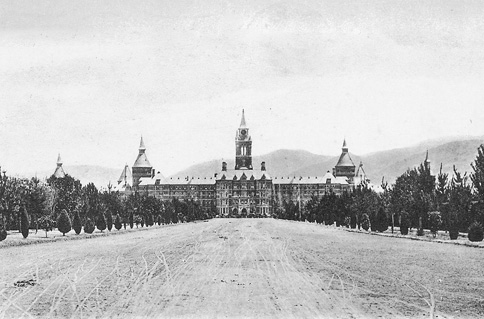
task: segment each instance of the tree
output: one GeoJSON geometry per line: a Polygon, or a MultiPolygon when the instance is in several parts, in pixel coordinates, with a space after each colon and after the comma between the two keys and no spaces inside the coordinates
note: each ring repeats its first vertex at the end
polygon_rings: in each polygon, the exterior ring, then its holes
{"type": "Polygon", "coordinates": [[[436,211],[429,213],[430,227],[431,232],[434,238],[435,238],[438,231],[442,223],[441,214],[440,212],[436,211]]]}
{"type": "Polygon", "coordinates": [[[50,215],[45,215],[47,216],[42,216],[38,221],[38,227],[44,230],[46,238],[48,237],[48,232],[51,231],[52,231],[54,222],[53,221],[50,215]]]}
{"type": "Polygon", "coordinates": [[[362,217],[361,226],[365,231],[369,231],[368,230],[370,226],[370,220],[368,215],[367,214],[363,214],[362,217]]]}
{"type": "Polygon", "coordinates": [[[3,224],[0,224],[0,241],[1,241],[5,240],[7,236],[7,232],[3,224]]]}
{"type": "Polygon", "coordinates": [[[22,211],[20,221],[20,225],[21,232],[24,238],[27,238],[29,234],[29,228],[30,222],[29,224],[29,219],[25,205],[24,204],[22,211]]]}
{"type": "Polygon", "coordinates": [[[465,232],[473,220],[469,213],[470,211],[472,199],[472,191],[467,181],[466,173],[462,174],[454,168],[454,175],[450,183],[449,196],[449,206],[448,204],[449,214],[448,218],[449,220],[449,229],[455,227],[460,231],[465,232]]]}
{"type": "Polygon", "coordinates": [[[134,225],[134,216],[133,211],[130,211],[129,220],[130,229],[132,229],[134,225]]]}
{"type": "Polygon", "coordinates": [[[402,211],[400,214],[400,223],[399,221],[400,229],[400,233],[403,235],[407,235],[409,230],[409,221],[408,214],[406,211],[402,211]]]}
{"type": "Polygon", "coordinates": [[[65,236],[65,233],[68,233],[71,229],[71,221],[65,209],[63,209],[60,214],[57,220],[57,227],[60,232],[65,236]]]}
{"type": "Polygon", "coordinates": [[[92,234],[94,232],[95,228],[94,224],[90,218],[87,218],[84,228],[84,232],[90,234],[92,234]]]}
{"type": "Polygon", "coordinates": [[[102,214],[101,212],[96,221],[96,226],[102,233],[106,228],[106,219],[103,213],[102,214]]]}
{"type": "Polygon", "coordinates": [[[480,201],[484,201],[484,144],[481,144],[478,149],[478,153],[474,162],[471,166],[474,172],[470,174],[470,177],[477,195],[477,196],[480,201]]]}
{"type": "Polygon", "coordinates": [[[117,214],[115,218],[115,222],[114,224],[115,228],[119,231],[122,227],[121,219],[119,214],[117,214]]]}
{"type": "Polygon", "coordinates": [[[80,218],[79,213],[77,210],[74,216],[72,225],[74,230],[77,235],[79,235],[82,229],[82,223],[80,218]]]}
{"type": "Polygon", "coordinates": [[[108,231],[111,231],[113,226],[113,217],[110,211],[108,211],[106,217],[106,222],[108,231]]]}

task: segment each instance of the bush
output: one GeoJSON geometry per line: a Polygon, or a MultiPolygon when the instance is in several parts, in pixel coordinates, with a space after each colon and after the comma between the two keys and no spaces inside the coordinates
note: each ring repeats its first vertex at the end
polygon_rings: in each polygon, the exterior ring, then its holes
{"type": "Polygon", "coordinates": [[[157,218],[157,222],[158,226],[160,226],[162,222],[162,220],[161,215],[158,215],[157,218]]]}
{"type": "Polygon", "coordinates": [[[115,218],[115,224],[114,224],[116,229],[119,231],[122,227],[121,219],[118,213],[115,218]]]}
{"type": "Polygon", "coordinates": [[[450,225],[449,230],[449,235],[451,240],[455,240],[457,239],[459,235],[459,231],[458,226],[454,223],[450,225]]]}
{"type": "Polygon", "coordinates": [[[404,212],[401,213],[400,218],[400,233],[403,235],[408,235],[409,229],[408,213],[404,211],[404,212]]]}
{"type": "Polygon", "coordinates": [[[95,228],[94,224],[91,219],[87,218],[84,228],[84,232],[90,234],[92,234],[94,232],[95,228]]]}
{"type": "Polygon", "coordinates": [[[361,223],[361,227],[367,232],[370,227],[370,222],[369,218],[367,214],[363,214],[361,223]]]}
{"type": "Polygon", "coordinates": [[[72,227],[75,231],[76,234],[79,235],[82,229],[82,223],[79,214],[79,212],[76,212],[74,216],[73,223],[72,222],[72,227]]]}
{"type": "Polygon", "coordinates": [[[437,211],[433,211],[435,212],[430,212],[429,215],[430,229],[432,234],[435,239],[437,232],[442,224],[441,213],[437,211]]]}
{"type": "Polygon", "coordinates": [[[5,240],[7,236],[7,232],[3,224],[0,224],[0,241],[1,241],[5,240]]]}
{"type": "Polygon", "coordinates": [[[24,238],[27,238],[29,234],[29,219],[25,205],[23,207],[21,216],[20,221],[20,226],[21,232],[24,238]]]}
{"type": "Polygon", "coordinates": [[[377,223],[376,227],[375,227],[378,232],[383,232],[387,230],[388,228],[388,221],[385,210],[381,206],[378,212],[376,223],[377,221],[377,223]]]}
{"type": "Polygon", "coordinates": [[[484,233],[483,228],[481,224],[477,222],[473,222],[469,227],[468,232],[468,239],[473,242],[478,242],[482,241],[484,237],[484,233]]]}
{"type": "Polygon", "coordinates": [[[106,229],[106,219],[103,213],[101,213],[98,217],[96,221],[96,226],[101,232],[106,229]]]}
{"type": "Polygon", "coordinates": [[[63,209],[60,214],[57,220],[57,227],[60,232],[63,233],[63,236],[71,230],[71,221],[65,209],[63,209]]]}
{"type": "Polygon", "coordinates": [[[106,222],[108,231],[111,231],[113,226],[113,217],[111,213],[109,211],[106,217],[106,222]]]}

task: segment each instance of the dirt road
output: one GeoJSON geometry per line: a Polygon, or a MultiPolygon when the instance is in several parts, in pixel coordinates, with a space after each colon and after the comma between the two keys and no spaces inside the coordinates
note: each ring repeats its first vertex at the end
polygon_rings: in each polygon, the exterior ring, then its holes
{"type": "Polygon", "coordinates": [[[98,238],[0,249],[0,318],[23,317],[198,317],[360,318],[429,317],[484,317],[484,250],[472,248],[352,233],[312,224],[266,219],[218,219],[205,222],[158,227],[148,230],[98,238]]]}

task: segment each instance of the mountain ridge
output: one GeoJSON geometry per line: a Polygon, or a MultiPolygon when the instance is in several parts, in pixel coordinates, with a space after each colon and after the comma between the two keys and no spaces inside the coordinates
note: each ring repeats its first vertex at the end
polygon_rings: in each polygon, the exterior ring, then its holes
{"type": "MultiPolygon", "coordinates": [[[[390,183],[407,170],[417,166],[424,161],[428,149],[432,173],[437,176],[442,162],[442,171],[452,175],[454,165],[459,172],[472,171],[470,164],[475,160],[478,146],[484,142],[484,137],[471,137],[465,138],[461,137],[454,140],[450,138],[426,141],[412,146],[370,153],[363,155],[359,155],[349,152],[356,168],[362,160],[364,170],[372,183],[379,184],[383,177],[390,183]]],[[[305,150],[281,149],[263,155],[253,156],[253,169],[259,169],[262,161],[266,162],[267,171],[272,177],[293,176],[322,176],[328,171],[332,172],[332,169],[336,164],[340,155],[334,156],[315,154],[305,150]]],[[[113,168],[91,165],[64,165],[65,172],[78,179],[84,184],[92,182],[99,188],[107,188],[108,183],[115,184],[123,168],[113,168]]],[[[222,166],[222,160],[214,159],[208,161],[197,163],[167,177],[213,177],[215,173],[220,171],[222,166]]],[[[51,176],[54,171],[55,166],[52,170],[39,172],[32,174],[22,174],[26,177],[35,176],[42,178],[51,176]]],[[[235,167],[235,161],[231,159],[226,161],[229,168],[235,167]]]]}

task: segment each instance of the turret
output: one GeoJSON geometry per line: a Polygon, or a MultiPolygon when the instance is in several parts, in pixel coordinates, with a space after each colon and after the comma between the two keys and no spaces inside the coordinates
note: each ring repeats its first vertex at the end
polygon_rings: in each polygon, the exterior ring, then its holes
{"type": "Polygon", "coordinates": [[[132,168],[133,184],[134,187],[137,187],[141,178],[146,177],[152,177],[153,173],[153,169],[146,155],[146,149],[142,135],[141,137],[139,151],[137,158],[132,168]]]}
{"type": "Polygon", "coordinates": [[[60,152],[58,155],[57,162],[57,166],[53,175],[57,178],[64,178],[66,174],[65,173],[62,166],[63,164],[62,160],[61,159],[60,152]]]}
{"type": "Polygon", "coordinates": [[[342,152],[338,161],[334,169],[333,170],[333,175],[336,177],[345,177],[347,178],[349,183],[351,184],[352,183],[355,176],[355,169],[356,169],[355,165],[350,156],[346,142],[345,138],[343,144],[342,148],[342,152]]]}

